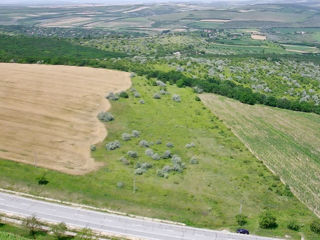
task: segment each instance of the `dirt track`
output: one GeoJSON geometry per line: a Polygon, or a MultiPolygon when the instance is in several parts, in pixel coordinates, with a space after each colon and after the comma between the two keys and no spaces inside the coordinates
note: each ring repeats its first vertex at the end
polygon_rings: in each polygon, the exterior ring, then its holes
{"type": "Polygon", "coordinates": [[[109,109],[111,104],[103,97],[110,91],[116,92],[128,89],[131,85],[129,73],[107,70],[82,67],[39,65],[0,63],[0,159],[7,159],[52,169],[71,174],[84,174],[94,170],[101,166],[90,157],[90,145],[101,141],[106,137],[107,133],[104,125],[97,120],[97,113],[109,109]]]}

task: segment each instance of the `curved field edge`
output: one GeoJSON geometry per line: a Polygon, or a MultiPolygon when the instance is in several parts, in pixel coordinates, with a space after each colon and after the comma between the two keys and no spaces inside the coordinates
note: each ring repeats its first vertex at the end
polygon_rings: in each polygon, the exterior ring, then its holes
{"type": "Polygon", "coordinates": [[[97,113],[110,109],[110,104],[105,96],[108,91],[120,91],[128,89],[131,85],[130,73],[109,70],[84,67],[43,65],[31,64],[0,63],[0,151],[0,157],[6,159],[48,168],[72,174],[84,174],[97,169],[101,164],[95,161],[90,155],[90,145],[103,141],[107,134],[105,127],[97,118],[97,113]]]}
{"type": "Polygon", "coordinates": [[[135,98],[130,90],[128,99],[123,98],[113,103],[111,111],[116,120],[106,124],[109,133],[104,142],[98,145],[92,157],[106,165],[95,172],[80,176],[73,176],[9,161],[0,161],[0,184],[5,188],[53,198],[107,208],[133,214],[181,222],[193,226],[234,231],[238,227],[235,218],[242,205],[242,212],[248,216],[248,223],[245,227],[255,234],[269,236],[279,236],[290,235],[294,239],[299,239],[301,234],[287,229],[287,224],[292,220],[296,220],[302,225],[301,230],[307,239],[317,239],[317,236],[310,232],[309,223],[316,217],[294,197],[288,193],[284,185],[266,168],[262,162],[255,158],[230,130],[200,102],[195,100],[196,95],[191,88],[178,88],[174,85],[168,85],[167,90],[171,95],[162,95],[161,99],[153,99],[154,94],[160,91],[160,87],[152,86],[152,82],[142,77],[135,77],[132,86],[140,93],[141,98],[135,98]],[[161,139],[162,144],[150,146],[154,151],[160,154],[167,150],[166,143],[171,142],[175,145],[170,150],[181,157],[186,166],[184,173],[171,172],[168,179],[157,177],[157,170],[172,163],[170,159],[153,160],[145,155],[145,149],[137,144],[143,139],[155,143],[161,139]],[[276,216],[279,225],[277,229],[266,230],[260,229],[258,223],[259,215],[268,209],[276,216]],[[154,166],[141,176],[134,175],[136,163],[149,162],[154,166]],[[122,133],[131,133],[133,129],[141,132],[141,136],[127,141],[122,140],[122,133]],[[119,139],[122,147],[113,151],[106,151],[105,144],[119,139]],[[45,173],[49,183],[45,186],[38,186],[37,178],[45,173]],[[135,160],[127,156],[127,151],[136,151],[139,157],[135,160]],[[177,94],[182,98],[180,103],[172,100],[173,94],[177,94]],[[119,159],[125,156],[129,161],[129,165],[124,165],[119,159]],[[189,162],[194,155],[200,164],[194,165],[189,162]],[[195,147],[186,149],[186,144],[195,142],[195,147]],[[135,181],[136,191],[132,190],[135,181]],[[139,104],[142,98],[145,104],[139,104]]]}
{"type": "Polygon", "coordinates": [[[312,210],[316,214],[320,217],[320,200],[319,196],[320,192],[319,186],[320,182],[319,178],[320,174],[320,147],[320,133],[318,130],[320,127],[320,118],[317,114],[301,113],[258,105],[254,106],[246,105],[227,98],[211,94],[204,94],[199,96],[205,104],[209,108],[227,124],[245,145],[274,172],[286,183],[287,183],[298,198],[312,210]]]}

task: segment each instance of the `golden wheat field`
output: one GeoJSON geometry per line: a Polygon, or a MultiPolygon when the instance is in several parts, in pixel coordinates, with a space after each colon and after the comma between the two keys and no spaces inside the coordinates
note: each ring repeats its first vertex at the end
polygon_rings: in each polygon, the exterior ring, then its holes
{"type": "Polygon", "coordinates": [[[85,174],[98,168],[100,164],[90,157],[90,145],[94,144],[103,140],[107,134],[104,124],[100,123],[96,116],[98,112],[108,110],[111,106],[104,96],[109,92],[117,92],[128,89],[131,85],[129,73],[84,67],[39,65],[6,63],[0,63],[0,158],[31,164],[72,174],[85,174]]]}
{"type": "Polygon", "coordinates": [[[291,111],[259,105],[247,105],[231,99],[213,94],[202,94],[200,97],[207,107],[228,125],[232,130],[257,158],[264,162],[266,166],[288,184],[297,197],[320,217],[320,120],[320,116],[315,114],[291,111]]]}

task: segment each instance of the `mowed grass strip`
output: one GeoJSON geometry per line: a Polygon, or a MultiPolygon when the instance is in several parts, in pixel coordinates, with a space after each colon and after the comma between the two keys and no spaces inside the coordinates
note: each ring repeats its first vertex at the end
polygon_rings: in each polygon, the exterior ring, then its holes
{"type": "Polygon", "coordinates": [[[108,138],[97,146],[97,150],[93,152],[93,157],[106,165],[95,172],[81,176],[74,176],[8,161],[0,161],[0,184],[6,188],[25,191],[35,194],[112,209],[128,213],[182,222],[194,226],[234,231],[238,227],[235,218],[242,208],[242,213],[248,216],[248,224],[244,227],[254,234],[283,237],[286,233],[294,239],[300,239],[300,234],[287,229],[287,224],[294,219],[304,226],[300,229],[307,239],[318,239],[309,231],[309,224],[315,217],[304,205],[286,191],[285,186],[267,169],[263,163],[253,156],[237,137],[200,102],[195,100],[196,95],[191,88],[178,88],[174,85],[168,85],[167,90],[171,95],[162,95],[160,99],[153,99],[154,94],[160,91],[160,87],[152,86],[145,78],[137,77],[133,79],[133,87],[140,93],[141,98],[136,98],[129,91],[129,98],[122,98],[112,103],[111,113],[115,116],[115,120],[106,124],[108,131],[108,138]],[[163,159],[156,161],[145,155],[145,149],[137,144],[143,139],[154,144],[150,148],[161,155],[167,149],[166,145],[169,141],[175,145],[170,151],[180,156],[187,167],[183,173],[172,172],[167,179],[157,176],[157,170],[172,163],[170,159],[163,159]],[[260,229],[258,223],[259,215],[268,209],[277,217],[278,228],[270,230],[260,229]],[[134,175],[136,162],[149,162],[154,166],[141,176],[134,175]],[[133,129],[141,132],[141,136],[124,142],[121,138],[123,133],[131,133],[133,129]],[[106,151],[105,144],[116,140],[120,141],[121,147],[113,151],[106,151]],[[49,183],[39,187],[37,179],[44,174],[49,183]],[[134,159],[127,156],[127,151],[136,151],[139,157],[134,159]],[[172,100],[173,94],[177,94],[182,98],[180,103],[172,100]],[[123,164],[119,159],[124,156],[130,161],[129,165],[123,164]],[[195,166],[189,162],[194,155],[199,161],[195,166]],[[195,142],[195,148],[185,148],[186,144],[195,142]],[[155,144],[160,138],[163,144],[155,144]],[[133,191],[134,179],[137,190],[133,191]],[[145,104],[138,103],[143,98],[145,104]]]}
{"type": "Polygon", "coordinates": [[[317,214],[320,215],[320,132],[320,115],[290,111],[258,105],[252,106],[243,104],[234,100],[211,94],[204,94],[200,96],[204,103],[221,119],[227,124],[252,151],[261,160],[273,171],[279,176],[291,187],[298,198],[317,214]]]}

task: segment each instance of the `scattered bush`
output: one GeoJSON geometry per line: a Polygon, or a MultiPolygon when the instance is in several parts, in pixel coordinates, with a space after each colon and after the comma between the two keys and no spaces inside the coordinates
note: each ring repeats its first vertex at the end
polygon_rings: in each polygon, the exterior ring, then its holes
{"type": "Polygon", "coordinates": [[[134,92],[134,97],[136,98],[140,98],[141,96],[139,92],[134,92]]]}
{"type": "Polygon", "coordinates": [[[157,176],[162,177],[164,177],[168,178],[168,174],[163,173],[162,170],[157,170],[157,176]]]}
{"type": "Polygon", "coordinates": [[[156,143],[158,145],[162,144],[162,141],[161,140],[157,140],[156,143]]]}
{"type": "Polygon", "coordinates": [[[118,94],[113,94],[115,93],[111,92],[106,96],[106,99],[110,100],[115,101],[119,100],[119,98],[118,94]]]}
{"type": "Polygon", "coordinates": [[[106,144],[105,148],[110,151],[114,150],[121,147],[120,142],[117,140],[113,142],[108,142],[110,143],[106,144]]]}
{"type": "Polygon", "coordinates": [[[117,188],[118,188],[120,189],[124,187],[124,183],[122,182],[117,182],[117,188]]]}
{"type": "Polygon", "coordinates": [[[199,88],[201,87],[195,86],[194,88],[193,86],[194,92],[199,94],[203,93],[203,89],[199,88]]]}
{"type": "Polygon", "coordinates": [[[129,151],[128,150],[127,155],[132,158],[137,158],[138,157],[138,153],[134,151],[129,151]]]}
{"type": "Polygon", "coordinates": [[[155,93],[153,96],[154,99],[161,99],[161,97],[160,93],[155,93]]]}
{"type": "Polygon", "coordinates": [[[199,164],[199,161],[194,157],[193,156],[190,160],[190,164],[199,164]]]}
{"type": "Polygon", "coordinates": [[[180,96],[175,94],[174,96],[173,94],[172,100],[176,102],[181,102],[181,97],[180,96]]]}
{"type": "Polygon", "coordinates": [[[132,133],[132,137],[138,138],[140,136],[140,132],[136,130],[133,130],[132,133]]]}
{"type": "Polygon", "coordinates": [[[121,157],[119,160],[125,165],[129,165],[130,164],[129,159],[128,161],[125,157],[121,157]]]}
{"type": "Polygon", "coordinates": [[[146,140],[142,140],[139,142],[139,146],[148,148],[150,145],[146,140]]]}
{"type": "Polygon", "coordinates": [[[131,140],[132,136],[132,135],[127,133],[123,133],[122,135],[122,139],[125,141],[127,141],[131,140]]]}
{"type": "Polygon", "coordinates": [[[166,91],[167,90],[162,89],[161,89],[159,93],[162,95],[170,94],[166,91]]]}
{"type": "Polygon", "coordinates": [[[201,100],[197,95],[195,98],[195,101],[201,101],[201,100]]]}
{"type": "Polygon", "coordinates": [[[316,220],[314,220],[310,225],[310,230],[315,233],[320,234],[320,220],[318,219],[316,220]]]}
{"type": "Polygon", "coordinates": [[[163,82],[159,80],[157,80],[156,83],[156,85],[162,87],[166,87],[166,84],[163,82]]]}
{"type": "Polygon", "coordinates": [[[91,145],[90,148],[91,151],[96,151],[96,146],[95,145],[91,145]]]}
{"type": "Polygon", "coordinates": [[[269,212],[265,212],[261,214],[259,218],[259,224],[260,228],[267,229],[269,229],[276,228],[278,225],[276,221],[276,217],[274,216],[269,212]]]}
{"type": "Polygon", "coordinates": [[[190,148],[195,147],[195,145],[192,141],[192,143],[189,143],[185,145],[186,148],[190,148]]]}
{"type": "Polygon", "coordinates": [[[288,229],[295,231],[299,231],[300,227],[300,226],[294,219],[292,222],[291,220],[287,226],[288,229]]]}
{"type": "Polygon", "coordinates": [[[152,159],[155,160],[160,160],[160,155],[157,153],[155,153],[152,155],[152,159]]]}
{"type": "Polygon", "coordinates": [[[129,98],[129,96],[127,92],[125,91],[123,91],[120,93],[120,97],[123,98],[129,98]]]}
{"type": "Polygon", "coordinates": [[[100,112],[97,117],[98,117],[99,120],[103,122],[109,122],[114,120],[114,117],[111,113],[107,112],[100,112]]]}
{"type": "Polygon", "coordinates": [[[169,159],[172,155],[170,150],[166,150],[161,157],[164,159],[169,159]]]}
{"type": "Polygon", "coordinates": [[[150,149],[146,149],[145,154],[146,155],[150,157],[152,157],[154,153],[154,151],[153,150],[149,148],[150,149]]]}
{"type": "Polygon", "coordinates": [[[135,73],[131,73],[130,76],[130,78],[132,78],[136,76],[136,74],[135,73]]]}
{"type": "Polygon", "coordinates": [[[142,98],[139,102],[141,104],[145,104],[145,102],[142,98]]]}
{"type": "Polygon", "coordinates": [[[239,226],[243,226],[243,225],[247,224],[247,218],[248,220],[247,216],[246,216],[242,214],[239,214],[235,216],[237,223],[239,226]]]}
{"type": "Polygon", "coordinates": [[[169,142],[165,145],[169,148],[173,148],[174,146],[174,144],[170,142],[169,142]]]}
{"type": "Polygon", "coordinates": [[[167,165],[163,167],[161,171],[164,173],[168,173],[173,170],[172,167],[171,167],[168,165],[167,165]]]}
{"type": "Polygon", "coordinates": [[[171,160],[173,164],[180,164],[182,162],[181,157],[180,157],[177,155],[173,155],[171,160]]]}
{"type": "Polygon", "coordinates": [[[146,170],[151,168],[154,166],[152,164],[145,162],[141,164],[141,168],[146,170]]]}
{"type": "Polygon", "coordinates": [[[137,175],[141,175],[145,173],[147,171],[145,169],[141,168],[137,168],[134,173],[137,175]]]}

